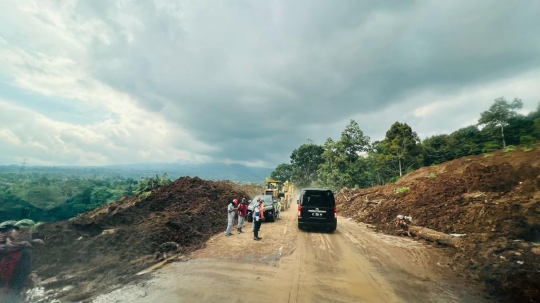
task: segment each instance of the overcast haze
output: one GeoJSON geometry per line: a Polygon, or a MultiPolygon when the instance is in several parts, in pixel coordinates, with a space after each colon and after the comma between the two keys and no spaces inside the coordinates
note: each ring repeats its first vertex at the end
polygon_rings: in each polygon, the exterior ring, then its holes
{"type": "Polygon", "coordinates": [[[503,96],[512,101],[517,96],[524,101],[523,114],[536,108],[540,98],[540,1],[185,1],[20,1],[2,0],[0,4],[0,164],[21,164],[25,159],[29,165],[94,165],[188,161],[201,162],[214,161],[271,167],[288,160],[292,150],[310,139],[321,145],[327,137],[337,138],[352,118],[372,140],[381,140],[393,121],[407,122],[422,138],[436,134],[447,133],[477,122],[480,112],[488,109],[494,99],[503,96]]]}

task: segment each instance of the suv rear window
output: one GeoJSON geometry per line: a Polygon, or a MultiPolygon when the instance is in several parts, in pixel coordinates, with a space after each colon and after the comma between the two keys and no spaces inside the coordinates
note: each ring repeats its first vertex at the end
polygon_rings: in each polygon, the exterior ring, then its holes
{"type": "Polygon", "coordinates": [[[326,191],[307,191],[302,195],[301,205],[306,206],[334,207],[335,205],[335,200],[332,191],[328,190],[326,191]]]}

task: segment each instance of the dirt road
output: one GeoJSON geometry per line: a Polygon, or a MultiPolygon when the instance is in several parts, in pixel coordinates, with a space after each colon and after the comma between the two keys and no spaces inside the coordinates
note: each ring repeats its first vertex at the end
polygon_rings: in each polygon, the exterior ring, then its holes
{"type": "Polygon", "coordinates": [[[405,238],[394,237],[376,233],[366,226],[340,217],[337,230],[333,233],[306,232],[297,230],[294,209],[283,212],[282,220],[262,225],[260,233],[263,241],[253,241],[250,222],[244,227],[245,233],[228,237],[221,234],[212,238],[205,248],[192,253],[187,261],[174,262],[152,271],[150,280],[129,285],[95,298],[92,302],[158,302],[162,303],[183,302],[456,302],[493,302],[484,297],[483,293],[455,276],[447,267],[448,259],[439,250],[405,238]]]}

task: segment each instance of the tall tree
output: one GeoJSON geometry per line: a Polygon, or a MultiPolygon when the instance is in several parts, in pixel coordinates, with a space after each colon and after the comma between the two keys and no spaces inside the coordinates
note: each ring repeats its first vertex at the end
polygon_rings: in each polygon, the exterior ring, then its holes
{"type": "Polygon", "coordinates": [[[298,148],[293,151],[290,157],[291,158],[292,172],[292,179],[293,183],[298,184],[301,188],[309,185],[313,182],[317,180],[317,172],[319,165],[323,162],[322,155],[324,151],[323,147],[312,143],[306,143],[308,144],[303,144],[298,148]]]}
{"type": "Polygon", "coordinates": [[[356,121],[350,119],[350,122],[341,134],[340,142],[349,161],[350,164],[357,159],[361,152],[367,152],[369,148],[370,138],[363,133],[356,121]]]}
{"type": "Polygon", "coordinates": [[[494,102],[488,111],[484,111],[478,121],[478,125],[482,125],[495,126],[500,127],[500,131],[502,140],[503,148],[506,147],[505,137],[504,133],[504,129],[508,124],[508,120],[513,117],[517,116],[516,109],[521,109],[523,105],[522,100],[516,98],[510,103],[503,97],[494,100],[494,102]]]}
{"type": "Polygon", "coordinates": [[[272,172],[270,176],[273,179],[284,182],[288,180],[291,180],[293,169],[291,164],[283,163],[277,166],[272,172]]]}
{"type": "Polygon", "coordinates": [[[323,160],[318,170],[318,183],[324,187],[327,187],[333,190],[338,190],[344,185],[346,177],[343,172],[347,161],[344,157],[344,150],[342,146],[340,146],[339,142],[335,142],[330,138],[328,138],[323,146],[324,151],[321,156],[323,160]]]}
{"type": "Polygon", "coordinates": [[[387,160],[395,164],[396,169],[401,177],[406,169],[415,168],[418,166],[420,153],[420,141],[416,133],[412,131],[411,127],[404,123],[395,122],[387,132],[385,138],[382,143],[383,154],[387,156],[387,160]]]}
{"type": "Polygon", "coordinates": [[[370,145],[370,138],[363,133],[356,121],[350,119],[350,122],[341,134],[340,140],[335,142],[329,137],[323,146],[324,150],[322,157],[324,161],[321,165],[318,172],[319,184],[334,189],[338,189],[342,187],[365,187],[369,184],[370,174],[366,171],[369,163],[365,157],[364,153],[368,152],[370,145]]]}
{"type": "Polygon", "coordinates": [[[374,141],[371,146],[368,156],[371,162],[371,166],[374,171],[375,179],[378,184],[384,184],[392,177],[392,173],[389,169],[390,165],[388,158],[383,152],[383,141],[374,141]]]}

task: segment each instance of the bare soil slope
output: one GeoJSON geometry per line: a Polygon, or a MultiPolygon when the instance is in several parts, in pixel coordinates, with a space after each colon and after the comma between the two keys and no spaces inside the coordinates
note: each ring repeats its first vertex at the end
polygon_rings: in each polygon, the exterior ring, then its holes
{"type": "Polygon", "coordinates": [[[397,183],[360,190],[343,189],[338,195],[339,210],[341,215],[374,225],[381,230],[393,234],[400,234],[394,222],[397,215],[412,216],[413,224],[448,233],[467,234],[463,238],[461,245],[453,251],[452,269],[475,280],[482,281],[492,294],[505,296],[509,302],[540,302],[540,148],[527,153],[520,150],[509,152],[500,151],[489,155],[468,156],[435,166],[422,168],[403,177],[397,183]]]}
{"type": "Polygon", "coordinates": [[[156,189],[146,198],[131,197],[106,205],[67,221],[40,225],[37,231],[37,236],[43,238],[47,245],[35,248],[34,267],[39,278],[47,288],[66,288],[65,292],[56,295],[66,301],[79,301],[128,281],[137,272],[156,262],[155,256],[160,244],[171,241],[180,244],[182,254],[199,248],[212,236],[226,229],[226,207],[228,199],[244,197],[250,197],[241,187],[227,181],[212,182],[195,178],[183,177],[164,187],[156,189]]]}

